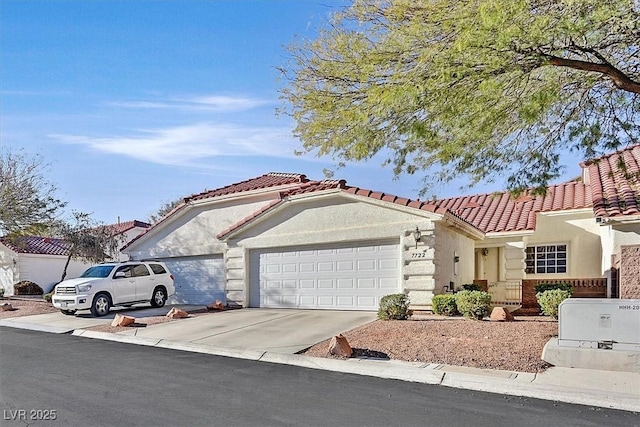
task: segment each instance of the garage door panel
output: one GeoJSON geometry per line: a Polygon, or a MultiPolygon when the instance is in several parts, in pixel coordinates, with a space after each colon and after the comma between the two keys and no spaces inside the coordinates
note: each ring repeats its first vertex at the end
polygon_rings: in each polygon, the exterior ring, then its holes
{"type": "Polygon", "coordinates": [[[354,287],[354,279],[338,279],[337,282],[337,288],[344,289],[353,289],[354,287]]]}
{"type": "Polygon", "coordinates": [[[193,304],[209,304],[214,301],[219,300],[226,302],[224,274],[222,257],[209,258],[199,257],[185,257],[183,258],[170,258],[160,259],[166,264],[174,278],[174,284],[176,289],[176,293],[170,300],[171,303],[193,304]]]}
{"type": "Polygon", "coordinates": [[[380,288],[392,290],[397,289],[398,285],[398,283],[397,279],[389,278],[380,278],[379,283],[380,288]]]}
{"type": "Polygon", "coordinates": [[[251,260],[256,276],[251,278],[251,305],[267,307],[332,308],[375,310],[381,297],[390,293],[400,292],[399,244],[379,244],[362,244],[355,246],[327,247],[315,249],[287,249],[280,252],[272,251],[257,251],[252,253],[251,260]],[[277,289],[273,284],[278,283],[277,289]]]}
{"type": "Polygon", "coordinates": [[[297,264],[289,263],[288,264],[284,264],[282,265],[282,269],[283,273],[296,273],[297,271],[297,264]]]}
{"type": "Polygon", "coordinates": [[[340,307],[352,307],[354,304],[354,297],[352,296],[338,296],[337,299],[337,306],[340,307]]]}
{"type": "Polygon", "coordinates": [[[382,270],[391,270],[396,271],[398,268],[398,261],[395,259],[383,259],[379,261],[379,269],[382,270]]]}
{"type": "Polygon", "coordinates": [[[357,304],[360,306],[370,306],[377,305],[378,301],[374,297],[368,296],[358,296],[357,299],[357,304]]]}

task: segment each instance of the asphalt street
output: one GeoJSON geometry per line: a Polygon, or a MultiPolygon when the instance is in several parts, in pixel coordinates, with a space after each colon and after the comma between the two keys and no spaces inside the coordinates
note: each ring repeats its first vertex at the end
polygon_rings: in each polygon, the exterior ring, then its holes
{"type": "Polygon", "coordinates": [[[476,427],[516,426],[640,426],[640,414],[520,397],[516,397],[288,366],[71,336],[0,327],[0,426],[46,425],[59,426],[295,426],[449,426],[472,425],[476,427]]]}

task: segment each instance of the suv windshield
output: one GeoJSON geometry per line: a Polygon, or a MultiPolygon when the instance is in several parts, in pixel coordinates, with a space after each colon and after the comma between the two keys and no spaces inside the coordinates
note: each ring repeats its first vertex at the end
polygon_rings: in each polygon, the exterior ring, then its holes
{"type": "Polygon", "coordinates": [[[113,265],[101,265],[99,266],[95,266],[91,267],[84,272],[80,277],[83,278],[107,278],[114,267],[113,265]]]}

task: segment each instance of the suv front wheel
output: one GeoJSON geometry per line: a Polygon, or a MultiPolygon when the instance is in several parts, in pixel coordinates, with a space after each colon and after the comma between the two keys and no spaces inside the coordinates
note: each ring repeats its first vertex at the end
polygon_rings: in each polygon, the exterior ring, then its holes
{"type": "Polygon", "coordinates": [[[157,287],[154,291],[151,300],[151,305],[154,307],[162,307],[164,306],[167,299],[167,295],[165,290],[161,287],[157,287]]]}
{"type": "Polygon", "coordinates": [[[104,316],[108,314],[110,309],[110,300],[108,296],[103,293],[99,293],[101,294],[96,295],[94,299],[91,307],[91,311],[94,316],[99,317],[104,316]]]}

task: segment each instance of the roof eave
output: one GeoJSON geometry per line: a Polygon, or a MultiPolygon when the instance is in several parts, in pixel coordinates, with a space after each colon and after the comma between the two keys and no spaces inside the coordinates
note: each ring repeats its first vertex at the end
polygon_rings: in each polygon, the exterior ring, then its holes
{"type": "Polygon", "coordinates": [[[448,211],[442,216],[442,222],[447,226],[454,228],[473,240],[484,240],[486,234],[471,224],[459,218],[448,211]]]}
{"type": "Polygon", "coordinates": [[[487,232],[485,235],[486,238],[506,238],[532,236],[536,231],[532,229],[526,229],[524,230],[503,231],[499,232],[487,232]]]}

